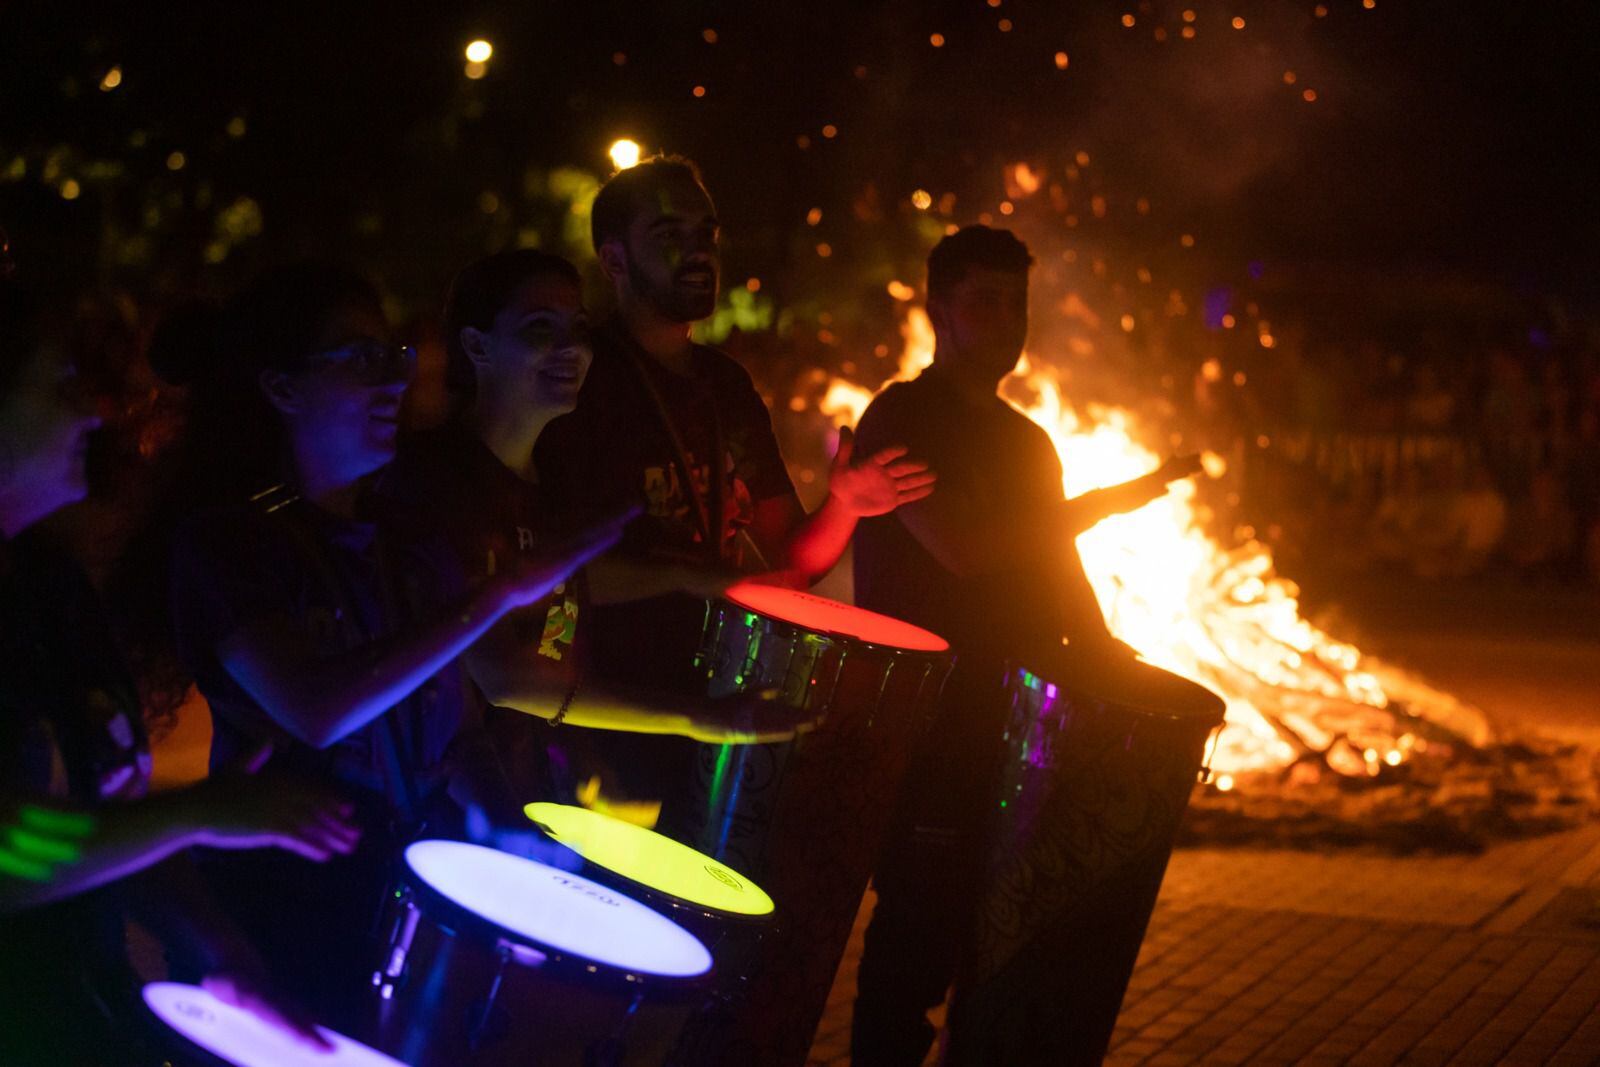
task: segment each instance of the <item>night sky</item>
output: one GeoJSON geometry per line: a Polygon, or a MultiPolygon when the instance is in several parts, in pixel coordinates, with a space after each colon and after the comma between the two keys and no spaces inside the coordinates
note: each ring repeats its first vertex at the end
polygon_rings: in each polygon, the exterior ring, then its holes
{"type": "Polygon", "coordinates": [[[400,291],[430,292],[456,263],[532,228],[559,237],[560,220],[541,217],[527,172],[569,166],[604,175],[609,141],[623,135],[700,160],[728,227],[730,278],[759,273],[804,288],[817,265],[795,262],[818,239],[830,243],[835,271],[886,256],[911,261],[925,251],[927,233],[905,223],[913,189],[957,194],[948,222],[969,222],[1004,198],[1003,165],[1027,160],[1051,176],[1086,151],[1111,225],[1130,235],[1197,235],[1196,254],[1212,262],[1287,264],[1323,277],[1447,276],[1594,305],[1597,296],[1596,91],[1600,5],[1578,2],[1484,4],[1346,0],[1249,2],[1067,4],[1042,0],[651,4],[594,0],[580,4],[5,5],[0,25],[0,219],[32,262],[150,287],[211,284],[288,253],[331,252],[362,261],[400,291]],[[204,251],[219,209],[242,196],[259,206],[261,229],[209,261],[204,251]],[[466,78],[462,49],[479,36],[495,45],[484,78],[466,78]],[[108,253],[107,227],[145,242],[126,255],[108,253]],[[100,88],[112,66],[121,83],[100,88]]]}

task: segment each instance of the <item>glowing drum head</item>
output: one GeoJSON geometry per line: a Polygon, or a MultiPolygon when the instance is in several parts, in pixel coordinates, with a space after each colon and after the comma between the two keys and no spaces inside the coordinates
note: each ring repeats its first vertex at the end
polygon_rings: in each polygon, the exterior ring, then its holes
{"type": "Polygon", "coordinates": [[[738,606],[812,631],[852,638],[871,644],[918,652],[945,652],[950,647],[946,641],[933,633],[898,619],[792,589],[739,582],[724,593],[725,598],[738,606]]]}
{"type": "Polygon", "coordinates": [[[229,1005],[197,986],[171,982],[152,982],[143,987],[143,999],[158,1018],[195,1045],[237,1067],[404,1067],[402,1063],[344,1036],[319,1027],[319,1033],[336,1046],[327,1053],[312,1048],[241,1009],[229,1005]]]}
{"type": "Polygon", "coordinates": [[[658,833],[582,807],[539,802],[525,806],[526,816],[543,826],[550,835],[592,863],[670,897],[720,913],[752,917],[770,915],[775,907],[769,895],[747,878],[713,858],[658,833]]]}
{"type": "Polygon", "coordinates": [[[408,846],[404,858],[412,873],[434,892],[482,920],[545,951],[566,954],[635,974],[689,979],[708,973],[712,955],[696,937],[664,916],[610,888],[538,862],[469,843],[427,839],[408,846]]]}

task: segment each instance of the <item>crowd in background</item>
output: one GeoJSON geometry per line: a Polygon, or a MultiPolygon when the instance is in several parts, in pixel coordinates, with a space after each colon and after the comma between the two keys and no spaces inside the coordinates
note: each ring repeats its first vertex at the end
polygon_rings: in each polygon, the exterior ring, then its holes
{"type": "Polygon", "coordinates": [[[1595,349],[1487,346],[1474,350],[1430,348],[1411,353],[1368,345],[1352,350],[1289,350],[1252,376],[1255,387],[1245,404],[1198,378],[1199,412],[1234,434],[1235,451],[1245,462],[1253,511],[1291,530],[1289,539],[1300,552],[1321,554],[1333,566],[1361,569],[1391,568],[1429,579],[1493,574],[1531,582],[1580,580],[1600,584],[1600,355],[1595,349]]]}

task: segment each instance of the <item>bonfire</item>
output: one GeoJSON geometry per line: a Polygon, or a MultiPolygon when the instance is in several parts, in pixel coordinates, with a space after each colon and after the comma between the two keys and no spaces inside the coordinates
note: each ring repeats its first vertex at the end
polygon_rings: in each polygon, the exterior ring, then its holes
{"type": "MultiPolygon", "coordinates": [[[[1497,740],[1484,713],[1403,669],[1379,661],[1314,625],[1301,614],[1296,585],[1276,573],[1270,548],[1252,539],[1225,546],[1207,528],[1196,484],[1185,482],[1136,512],[1106,520],[1078,537],[1077,547],[1112,631],[1149,662],[1207,686],[1226,700],[1226,723],[1208,752],[1209,774],[1197,793],[1189,830],[1202,838],[1379,841],[1410,847],[1475,847],[1489,836],[1567,826],[1588,817],[1600,804],[1586,754],[1529,739],[1497,740]]],[[[1029,352],[1000,390],[1002,397],[1048,432],[1061,458],[1067,497],[1145,474],[1162,459],[1145,441],[1162,437],[1121,407],[1071,404],[1048,357],[1029,352]]],[[[933,334],[925,313],[912,307],[902,328],[906,343],[894,379],[908,379],[932,362],[933,334]]],[[[819,404],[835,425],[853,425],[872,397],[870,389],[834,376],[819,404]]],[[[1210,477],[1225,473],[1224,457],[1202,456],[1210,477]]]]}

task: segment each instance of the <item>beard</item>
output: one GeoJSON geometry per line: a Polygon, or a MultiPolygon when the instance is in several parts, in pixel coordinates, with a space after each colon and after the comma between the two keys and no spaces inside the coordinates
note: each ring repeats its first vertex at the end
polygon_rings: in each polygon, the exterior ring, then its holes
{"type": "Polygon", "coordinates": [[[678,285],[675,277],[662,280],[650,277],[629,254],[628,261],[628,274],[630,285],[638,297],[656,308],[672,322],[693,323],[711,316],[715,309],[717,293],[716,268],[712,267],[714,283],[709,290],[685,288],[678,285]]]}

